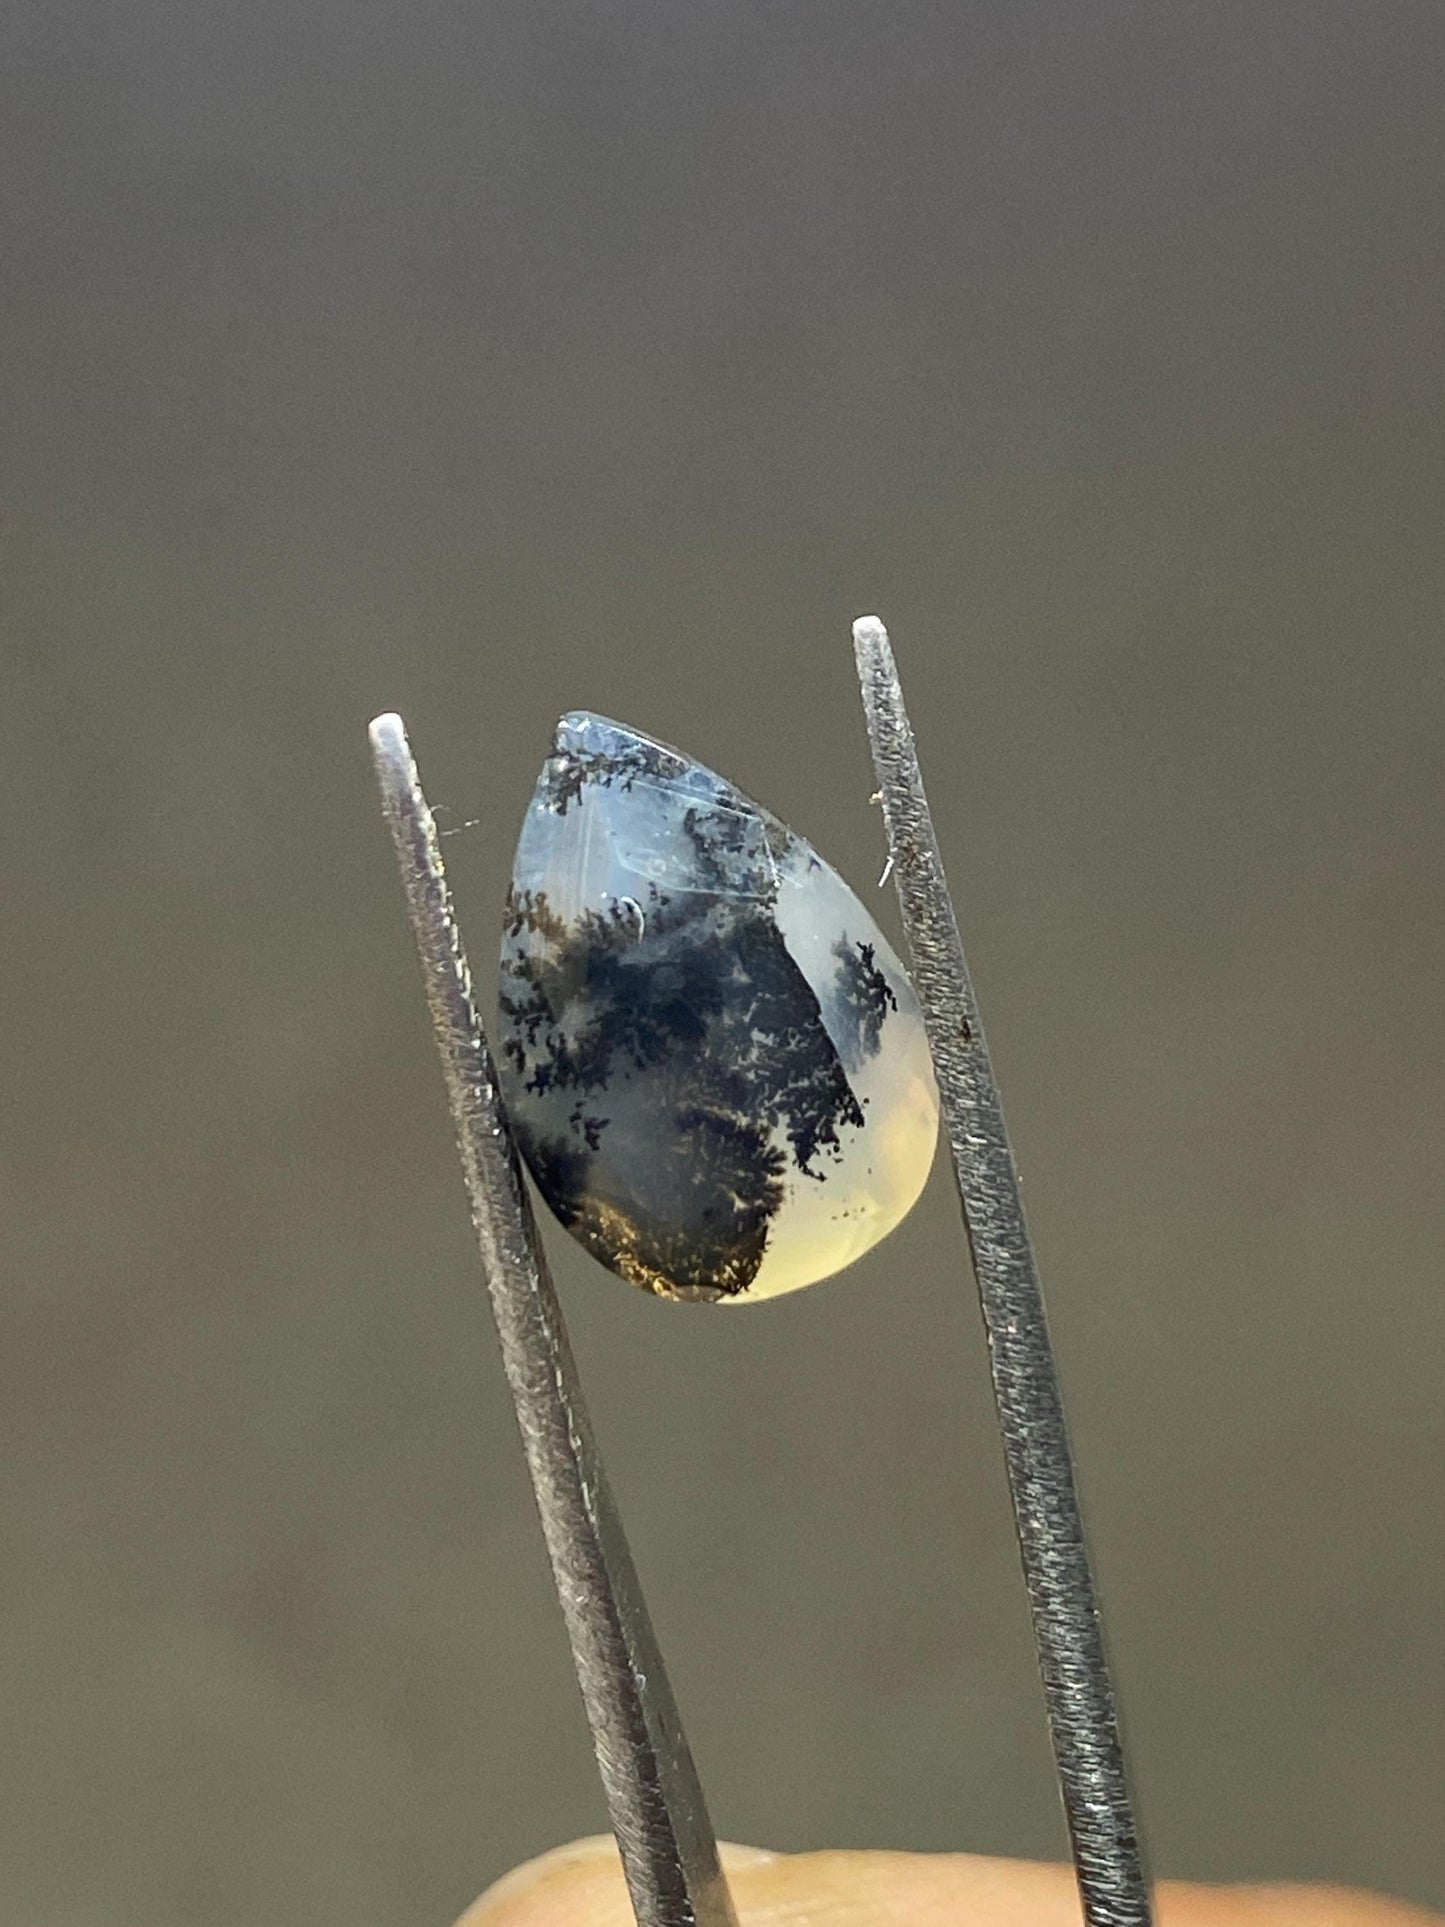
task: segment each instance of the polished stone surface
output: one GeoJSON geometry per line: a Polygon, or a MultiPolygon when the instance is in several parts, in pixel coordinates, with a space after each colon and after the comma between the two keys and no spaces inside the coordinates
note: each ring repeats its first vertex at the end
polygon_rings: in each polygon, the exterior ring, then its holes
{"type": "Polygon", "coordinates": [[[920,1012],[901,965],[855,894],[800,836],[706,768],[622,725],[578,711],[561,720],[519,838],[501,957],[499,1040],[504,1092],[515,1134],[541,1191],[562,1222],[604,1263],[629,1281],[664,1296],[725,1302],[758,1300],[807,1285],[850,1264],[906,1216],[929,1175],[939,1108],[920,1012]]]}

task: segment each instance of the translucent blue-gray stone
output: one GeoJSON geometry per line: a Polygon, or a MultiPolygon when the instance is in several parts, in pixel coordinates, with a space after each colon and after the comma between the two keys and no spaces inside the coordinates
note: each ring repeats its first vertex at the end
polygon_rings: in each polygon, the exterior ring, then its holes
{"type": "Polygon", "coordinates": [[[561,720],[519,838],[502,948],[499,1035],[503,1090],[514,1132],[540,1190],[567,1229],[622,1278],[663,1296],[746,1303],[810,1284],[852,1262],[902,1220],[924,1185],[934,1153],[939,1106],[919,1010],[902,967],[856,895],[801,837],[708,769],[626,727],[582,711],[561,720]]]}

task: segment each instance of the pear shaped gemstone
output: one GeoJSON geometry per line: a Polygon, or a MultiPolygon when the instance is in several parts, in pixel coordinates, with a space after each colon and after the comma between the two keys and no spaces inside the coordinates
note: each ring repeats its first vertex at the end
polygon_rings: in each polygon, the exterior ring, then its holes
{"type": "Polygon", "coordinates": [[[926,1182],[937,1138],[938,1101],[919,1007],[900,963],[852,890],[792,830],[708,769],[626,727],[584,711],[561,719],[519,838],[501,950],[499,1038],[503,1091],[513,1131],[540,1190],[561,1221],[594,1255],[626,1280],[665,1297],[726,1302],[756,1301],[809,1284],[851,1264],[904,1218],[926,1182]]]}

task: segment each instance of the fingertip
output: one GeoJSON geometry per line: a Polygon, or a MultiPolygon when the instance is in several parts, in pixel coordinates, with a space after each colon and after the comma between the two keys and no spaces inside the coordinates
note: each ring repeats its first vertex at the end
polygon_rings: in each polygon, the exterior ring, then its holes
{"type": "MultiPolygon", "coordinates": [[[[457,1923],[457,1927],[611,1927],[614,1920],[622,1927],[632,1927],[633,1919],[616,1843],[610,1835],[586,1837],[550,1851],[514,1869],[488,1889],[457,1923]]],[[[779,1859],[772,1851],[731,1843],[719,1843],[719,1858],[728,1876],[744,1876],[779,1859]]]]}
{"type": "MultiPolygon", "coordinates": [[[[810,1927],[957,1927],[966,1920],[974,1927],[1079,1927],[1080,1913],[1074,1877],[1070,1867],[967,1856],[833,1851],[786,1855],[726,1844],[719,1850],[743,1927],[781,1927],[806,1921],[810,1927]]],[[[504,1876],[462,1917],[456,1927],[635,1927],[616,1846],[610,1837],[591,1837],[552,1851],[504,1876]]],[[[1209,1888],[1163,1883],[1157,1894],[1161,1927],[1445,1927],[1445,1920],[1402,1903],[1347,1890],[1301,1886],[1209,1888]]]]}
{"type": "MultiPolygon", "coordinates": [[[[963,1903],[982,1927],[1073,1927],[1072,1885],[1062,1868],[1033,1867],[966,1856],[921,1856],[893,1853],[831,1851],[794,1855],[725,1843],[718,1848],[741,1920],[749,1927],[807,1919],[811,1927],[953,1927],[963,1903]]],[[[616,1847],[610,1837],[593,1837],[556,1849],[514,1870],[488,1890],[459,1921],[456,1927],[633,1927],[633,1916],[616,1847]]]]}
{"type": "Polygon", "coordinates": [[[605,1903],[608,1885],[617,1883],[627,1904],[617,1849],[611,1836],[590,1836],[553,1849],[513,1869],[487,1889],[458,1922],[456,1927],[546,1927],[547,1923],[591,1921],[594,1915],[578,1910],[600,1896],[605,1903]]]}

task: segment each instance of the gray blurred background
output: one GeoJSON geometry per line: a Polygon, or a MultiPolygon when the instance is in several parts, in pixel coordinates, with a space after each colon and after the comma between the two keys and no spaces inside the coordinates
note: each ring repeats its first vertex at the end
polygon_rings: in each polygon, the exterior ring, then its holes
{"type": "MultiPolygon", "coordinates": [[[[17,1927],[413,1927],[446,1922],[511,1862],[605,1821],[479,1281],[364,728],[399,707],[455,836],[446,846],[472,950],[487,978],[513,838],[556,712],[588,704],[680,743],[785,815],[872,897],[883,850],[847,641],[850,617],[877,608],[892,627],[1024,1167],[1157,1870],[1175,1876],[1344,1878],[1445,1904],[1445,1303],[1440,1292],[1442,485],[1445,480],[1445,13],[1434,0],[712,4],[629,0],[11,4],[3,10],[3,565],[6,1088],[0,1365],[0,1919],[17,1927]]],[[[551,1238],[586,1382],[721,1830],[744,1841],[1062,1852],[976,1312],[950,1189],[940,1173],[913,1219],[847,1277],[777,1305],[730,1316],[648,1302],[551,1238]]]]}

